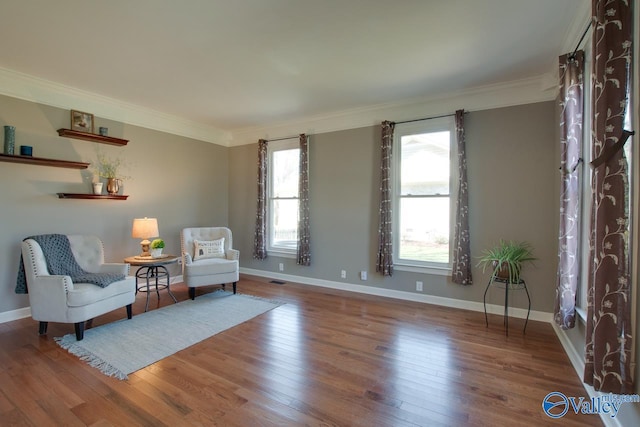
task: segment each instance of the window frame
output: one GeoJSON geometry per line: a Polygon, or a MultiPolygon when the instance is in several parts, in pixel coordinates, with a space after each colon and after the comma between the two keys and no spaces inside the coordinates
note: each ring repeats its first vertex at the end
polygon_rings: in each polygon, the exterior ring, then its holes
{"type": "MultiPolygon", "coordinates": [[[[267,253],[287,258],[295,258],[297,253],[297,237],[292,245],[278,245],[273,243],[274,231],[275,227],[273,221],[275,217],[273,209],[273,202],[276,200],[297,200],[299,205],[299,192],[293,197],[273,197],[274,192],[273,188],[274,182],[274,175],[272,171],[274,170],[274,154],[279,151],[291,150],[294,149],[300,151],[299,140],[295,138],[276,141],[269,141],[267,148],[267,158],[268,166],[267,179],[268,183],[267,188],[267,253]]],[[[296,219],[296,230],[298,225],[296,219]]]]}
{"type": "MultiPolygon", "coordinates": [[[[579,188],[581,188],[581,194],[579,218],[581,231],[579,236],[578,251],[577,257],[580,263],[575,309],[579,317],[586,322],[587,314],[587,294],[589,270],[591,207],[591,188],[592,174],[590,163],[592,161],[591,144],[592,110],[592,89],[591,85],[592,71],[592,48],[591,43],[586,43],[583,47],[584,53],[583,76],[583,119],[582,162],[579,169],[579,188]]],[[[586,39],[591,40],[591,28],[586,39]]]]}
{"type": "Polygon", "coordinates": [[[458,189],[458,166],[457,145],[455,125],[455,117],[449,116],[408,123],[396,124],[394,131],[392,165],[392,183],[391,187],[393,232],[393,252],[394,268],[398,270],[438,275],[450,275],[452,271],[454,230],[455,226],[455,211],[458,189]],[[450,131],[449,192],[449,259],[448,263],[431,262],[400,258],[400,203],[401,197],[401,138],[405,136],[419,134],[439,132],[450,131]]]}

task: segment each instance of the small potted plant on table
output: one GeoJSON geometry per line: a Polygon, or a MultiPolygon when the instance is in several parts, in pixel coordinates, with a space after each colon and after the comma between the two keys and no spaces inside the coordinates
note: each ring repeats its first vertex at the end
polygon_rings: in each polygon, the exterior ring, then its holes
{"type": "Polygon", "coordinates": [[[162,256],[162,251],[165,246],[165,242],[161,239],[155,239],[151,242],[150,249],[151,257],[154,258],[161,258],[162,256]]]}

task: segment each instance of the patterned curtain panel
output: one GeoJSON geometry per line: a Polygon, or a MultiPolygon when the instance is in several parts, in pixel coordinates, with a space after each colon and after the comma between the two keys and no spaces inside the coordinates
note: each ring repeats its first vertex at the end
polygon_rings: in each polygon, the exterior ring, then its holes
{"type": "MultiPolygon", "coordinates": [[[[592,216],[590,246],[590,268],[588,284],[588,309],[586,339],[586,353],[584,381],[593,386],[595,390],[620,394],[634,393],[631,364],[632,346],[631,325],[630,272],[628,246],[630,242],[625,240],[629,230],[628,201],[629,188],[627,162],[623,150],[618,150],[603,164],[593,169],[592,184],[592,216]]],[[[632,12],[628,0],[593,0],[594,29],[593,44],[593,89],[592,156],[595,161],[622,137],[628,91],[629,69],[632,62],[632,12]]]]}
{"type": "Polygon", "coordinates": [[[261,260],[266,259],[267,255],[266,244],[266,221],[267,215],[266,196],[267,174],[267,149],[268,143],[265,139],[260,139],[258,144],[258,164],[257,185],[258,189],[257,200],[256,225],[255,229],[253,257],[261,260]]]}
{"type": "Polygon", "coordinates": [[[554,315],[555,322],[564,330],[575,327],[575,313],[576,293],[579,275],[580,201],[579,163],[581,162],[581,153],[583,129],[583,80],[584,52],[580,51],[573,55],[567,54],[559,57],[559,88],[561,167],[560,226],[559,233],[559,244],[557,282],[554,315]]]}
{"type": "Polygon", "coordinates": [[[379,230],[378,234],[379,240],[378,251],[376,263],[376,271],[381,273],[384,277],[393,275],[393,266],[392,223],[391,176],[391,166],[394,123],[387,121],[382,121],[382,137],[381,150],[382,154],[381,167],[381,184],[380,188],[381,196],[379,214],[379,230]]]}
{"type": "Polygon", "coordinates": [[[458,193],[456,203],[456,220],[454,234],[452,279],[454,283],[465,285],[471,285],[472,283],[470,246],[468,192],[467,172],[465,140],[464,121],[464,110],[457,110],[455,116],[456,133],[458,154],[458,193]]]}
{"type": "Polygon", "coordinates": [[[309,183],[308,144],[308,137],[304,134],[300,134],[299,144],[300,150],[299,179],[299,206],[298,229],[297,256],[297,264],[307,266],[311,264],[310,243],[309,206],[309,183]]]}

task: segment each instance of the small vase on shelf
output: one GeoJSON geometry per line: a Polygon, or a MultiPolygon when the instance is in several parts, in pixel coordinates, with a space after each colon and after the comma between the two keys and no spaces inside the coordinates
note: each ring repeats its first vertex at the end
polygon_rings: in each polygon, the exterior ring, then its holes
{"type": "Polygon", "coordinates": [[[116,178],[108,178],[107,181],[107,193],[110,195],[114,195],[118,194],[120,184],[120,180],[116,178]]]}
{"type": "Polygon", "coordinates": [[[96,195],[101,195],[102,193],[103,184],[102,182],[92,183],[93,189],[93,194],[96,195]]]}
{"type": "Polygon", "coordinates": [[[4,125],[4,150],[5,154],[11,155],[15,155],[15,126],[4,125]]]}

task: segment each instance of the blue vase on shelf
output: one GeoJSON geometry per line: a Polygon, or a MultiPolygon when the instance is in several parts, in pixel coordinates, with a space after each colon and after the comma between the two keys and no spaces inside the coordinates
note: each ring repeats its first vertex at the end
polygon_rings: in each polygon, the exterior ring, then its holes
{"type": "Polygon", "coordinates": [[[15,151],[15,126],[4,125],[4,150],[5,154],[14,155],[15,151]]]}

